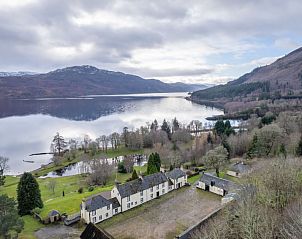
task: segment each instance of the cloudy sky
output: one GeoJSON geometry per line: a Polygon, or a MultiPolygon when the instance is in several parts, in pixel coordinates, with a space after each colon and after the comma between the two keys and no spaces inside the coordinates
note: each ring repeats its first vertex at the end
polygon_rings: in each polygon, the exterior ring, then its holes
{"type": "Polygon", "coordinates": [[[0,71],[28,71],[45,72],[66,66],[90,64],[99,68],[120,71],[135,74],[148,78],[155,78],[170,82],[180,81],[184,82],[217,83],[223,83],[240,76],[258,66],[267,64],[302,45],[302,27],[301,20],[302,4],[300,0],[256,0],[250,1],[240,0],[195,0],[147,1],[123,0],[117,1],[85,0],[81,1],[47,0],[0,0],[0,71]]]}

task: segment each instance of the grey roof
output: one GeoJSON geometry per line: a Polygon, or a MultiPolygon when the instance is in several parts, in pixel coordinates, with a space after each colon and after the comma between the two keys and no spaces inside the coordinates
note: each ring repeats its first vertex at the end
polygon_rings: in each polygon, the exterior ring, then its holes
{"type": "Polygon", "coordinates": [[[240,173],[245,173],[249,171],[250,170],[250,166],[246,164],[243,163],[243,162],[239,162],[231,166],[229,170],[232,171],[240,173]]]}
{"type": "Polygon", "coordinates": [[[168,178],[177,179],[181,177],[187,176],[186,175],[186,173],[180,169],[178,168],[174,168],[174,169],[166,173],[166,175],[168,178]]]}
{"type": "Polygon", "coordinates": [[[236,187],[236,184],[234,182],[224,179],[222,179],[208,173],[203,173],[199,181],[203,182],[207,185],[211,185],[212,181],[213,182],[215,186],[222,189],[227,190],[227,191],[236,187]]]}
{"type": "Polygon", "coordinates": [[[126,197],[139,192],[147,189],[160,184],[168,181],[168,180],[165,174],[161,172],[157,173],[150,175],[128,182],[124,184],[119,184],[116,186],[122,198],[126,197]]]}
{"type": "Polygon", "coordinates": [[[112,208],[114,209],[120,207],[120,204],[117,198],[115,197],[108,200],[112,203],[112,208]]]}
{"type": "Polygon", "coordinates": [[[51,210],[48,214],[48,216],[53,216],[60,215],[59,211],[55,210],[51,210]]]}
{"type": "Polygon", "coordinates": [[[97,195],[86,199],[86,207],[85,209],[90,212],[109,205],[113,203],[111,202],[102,196],[101,195],[97,195]]]}

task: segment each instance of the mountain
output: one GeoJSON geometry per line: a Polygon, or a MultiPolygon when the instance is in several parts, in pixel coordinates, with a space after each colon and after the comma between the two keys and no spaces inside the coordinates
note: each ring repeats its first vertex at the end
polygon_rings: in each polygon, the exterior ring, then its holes
{"type": "Polygon", "coordinates": [[[19,71],[17,72],[0,72],[0,77],[13,76],[19,76],[30,75],[34,75],[38,73],[32,72],[27,72],[19,71]]]}
{"type": "Polygon", "coordinates": [[[191,91],[197,88],[202,89],[204,86],[176,83],[169,84],[155,79],[144,79],[138,76],[117,72],[99,69],[95,67],[87,65],[75,66],[55,70],[44,74],[7,75],[0,77],[0,98],[26,98],[49,97],[73,97],[87,95],[100,95],[121,94],[144,93],[155,93],[176,92],[191,91]]]}
{"type": "Polygon", "coordinates": [[[188,84],[180,82],[175,82],[177,83],[170,83],[170,85],[176,87],[180,89],[183,89],[183,91],[188,91],[193,92],[191,91],[196,91],[209,88],[210,87],[214,86],[214,84],[188,84]]]}
{"type": "Polygon", "coordinates": [[[251,72],[244,75],[233,81],[231,81],[224,85],[215,86],[207,89],[194,92],[191,96],[191,99],[200,102],[205,100],[222,103],[223,104],[232,101],[255,101],[269,99],[302,97],[302,48],[300,48],[277,60],[272,64],[256,68],[251,72]]]}

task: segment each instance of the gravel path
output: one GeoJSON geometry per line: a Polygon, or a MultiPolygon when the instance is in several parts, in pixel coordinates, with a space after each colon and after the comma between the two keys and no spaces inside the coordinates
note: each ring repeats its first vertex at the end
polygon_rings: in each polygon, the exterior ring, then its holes
{"type": "Polygon", "coordinates": [[[220,206],[221,198],[213,194],[197,189],[194,187],[185,188],[172,192],[157,200],[158,199],[152,200],[155,202],[148,203],[139,208],[131,210],[131,212],[125,212],[120,216],[121,220],[118,218],[113,218],[108,220],[114,220],[114,224],[109,222],[102,225],[102,223],[98,225],[104,228],[117,239],[142,238],[150,239],[153,238],[173,238],[180,233],[197,222],[220,206]],[[127,213],[129,214],[129,218],[127,218],[127,213]]]}
{"type": "Polygon", "coordinates": [[[39,239],[64,239],[66,238],[71,239],[80,238],[81,231],[80,231],[77,229],[72,227],[68,227],[63,225],[52,225],[54,226],[49,226],[41,229],[36,232],[35,233],[36,238],[39,239]]]}

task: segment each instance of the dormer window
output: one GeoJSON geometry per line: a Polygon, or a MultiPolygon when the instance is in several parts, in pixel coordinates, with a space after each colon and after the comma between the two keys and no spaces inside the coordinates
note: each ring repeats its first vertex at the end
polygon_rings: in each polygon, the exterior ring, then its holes
{"type": "Polygon", "coordinates": [[[214,186],[215,185],[215,181],[211,181],[211,186],[214,186]]]}

